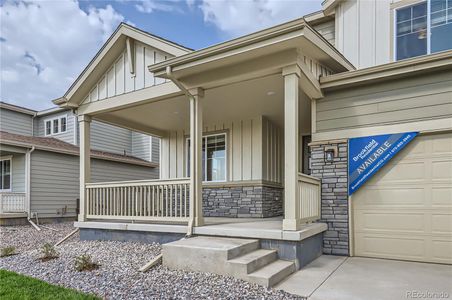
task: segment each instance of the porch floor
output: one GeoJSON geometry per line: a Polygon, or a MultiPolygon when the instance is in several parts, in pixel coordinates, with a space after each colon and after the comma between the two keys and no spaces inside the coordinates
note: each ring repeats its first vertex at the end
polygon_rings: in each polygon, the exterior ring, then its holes
{"type": "MultiPolygon", "coordinates": [[[[194,235],[252,238],[277,240],[300,241],[324,231],[328,228],[325,223],[311,223],[302,225],[299,231],[282,231],[282,217],[260,219],[252,218],[230,218],[206,217],[204,226],[194,228],[194,235]]],[[[183,224],[178,225],[174,224],[155,224],[135,223],[95,221],[90,221],[86,222],[74,222],[75,227],[84,228],[116,230],[141,231],[168,233],[187,233],[187,225],[183,224]]]]}

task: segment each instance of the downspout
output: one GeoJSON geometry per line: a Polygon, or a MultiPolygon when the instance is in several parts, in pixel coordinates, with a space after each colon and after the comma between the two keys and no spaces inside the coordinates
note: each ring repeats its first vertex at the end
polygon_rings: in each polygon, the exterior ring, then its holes
{"type": "MultiPolygon", "coordinates": [[[[180,90],[184,92],[185,96],[186,94],[190,100],[194,98],[194,97],[184,85],[173,75],[171,66],[167,66],[166,69],[166,75],[180,90]]],[[[187,235],[185,236],[190,237],[193,233],[194,216],[192,214],[189,219],[188,226],[187,235]]]]}
{"type": "Polygon", "coordinates": [[[31,146],[33,147],[27,151],[25,155],[26,161],[26,196],[27,216],[28,222],[36,229],[39,231],[41,230],[31,219],[32,215],[31,214],[31,153],[35,150],[35,146],[31,146]]]}

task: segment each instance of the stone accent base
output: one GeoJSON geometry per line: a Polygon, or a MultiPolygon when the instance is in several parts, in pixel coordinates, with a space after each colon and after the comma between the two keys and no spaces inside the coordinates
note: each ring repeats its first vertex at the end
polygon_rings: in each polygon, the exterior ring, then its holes
{"type": "Polygon", "coordinates": [[[274,187],[262,186],[246,187],[248,186],[235,186],[231,187],[203,187],[203,213],[204,217],[220,217],[243,218],[260,218],[280,216],[283,214],[283,189],[274,187]]]}
{"type": "Polygon", "coordinates": [[[327,143],[320,145],[311,145],[311,175],[321,179],[322,180],[321,203],[321,221],[327,223],[328,229],[324,234],[323,243],[323,250],[325,254],[349,255],[349,237],[348,194],[347,192],[348,178],[347,174],[348,144],[345,142],[327,143]],[[338,157],[335,157],[333,161],[329,163],[325,162],[325,146],[337,146],[338,150],[338,157]]]}

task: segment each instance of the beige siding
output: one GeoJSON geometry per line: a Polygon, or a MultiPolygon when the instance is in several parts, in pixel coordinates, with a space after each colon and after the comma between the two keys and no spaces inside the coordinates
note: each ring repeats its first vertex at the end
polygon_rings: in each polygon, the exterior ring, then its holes
{"type": "Polygon", "coordinates": [[[333,45],[335,45],[335,20],[332,20],[330,21],[318,24],[313,26],[313,28],[321,34],[327,41],[333,45]]]}
{"type": "MultiPolygon", "coordinates": [[[[277,182],[281,182],[281,161],[280,157],[282,152],[281,147],[281,131],[261,116],[250,119],[225,122],[209,125],[204,127],[204,134],[226,132],[227,136],[227,175],[228,181],[238,181],[265,180],[277,182]],[[263,131],[263,123],[266,127],[263,131]]],[[[186,176],[187,153],[186,144],[186,140],[189,134],[188,130],[172,131],[167,138],[162,138],[161,143],[161,178],[177,178],[186,176]]]]}
{"type": "Polygon", "coordinates": [[[32,116],[30,115],[14,111],[2,108],[0,108],[0,131],[4,131],[15,134],[27,135],[28,136],[32,135],[32,116]]]}
{"type": "Polygon", "coordinates": [[[404,123],[452,117],[452,71],[410,79],[403,79],[356,88],[333,92],[317,102],[317,132],[322,132],[346,129],[404,123]]]}
{"type": "Polygon", "coordinates": [[[121,54],[116,61],[94,86],[84,100],[83,103],[87,103],[104,99],[125,93],[145,88],[165,82],[165,79],[154,78],[153,75],[146,69],[150,65],[165,60],[172,56],[168,54],[139,42],[135,41],[133,49],[134,71],[133,75],[130,71],[130,68],[126,50],[121,54]]]}
{"type": "Polygon", "coordinates": [[[358,68],[363,68],[390,62],[391,60],[391,50],[390,52],[392,34],[391,33],[391,4],[395,0],[347,0],[338,5],[335,16],[336,20],[335,28],[336,32],[335,45],[354,66],[358,68]]]}
{"type": "Polygon", "coordinates": [[[263,175],[262,179],[269,181],[274,182],[282,183],[283,179],[283,164],[284,142],[283,138],[284,134],[282,130],[267,119],[265,117],[263,120],[262,133],[263,138],[262,151],[263,152],[262,157],[263,158],[262,163],[263,175]]]}

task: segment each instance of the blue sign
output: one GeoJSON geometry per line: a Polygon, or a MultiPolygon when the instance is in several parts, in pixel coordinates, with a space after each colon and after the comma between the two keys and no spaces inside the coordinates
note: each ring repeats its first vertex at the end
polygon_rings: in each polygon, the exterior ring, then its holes
{"type": "Polygon", "coordinates": [[[348,167],[349,181],[348,194],[351,195],[357,190],[368,180],[382,167],[389,161],[412,140],[417,136],[418,132],[407,132],[409,133],[404,133],[381,135],[349,139],[349,150],[348,167]]]}

